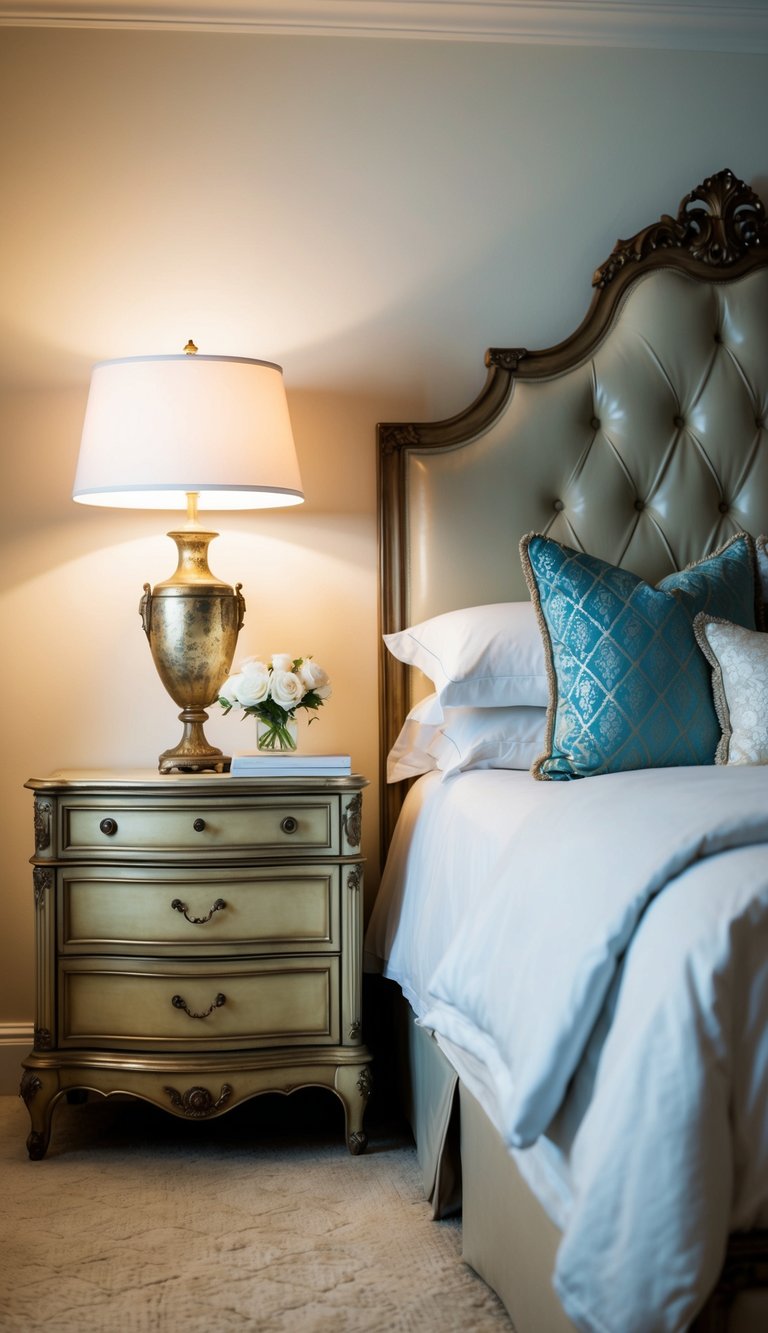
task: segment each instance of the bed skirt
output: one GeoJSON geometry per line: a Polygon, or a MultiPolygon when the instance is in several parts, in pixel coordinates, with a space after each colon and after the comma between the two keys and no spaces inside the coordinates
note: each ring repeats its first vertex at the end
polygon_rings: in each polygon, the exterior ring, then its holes
{"type": "MultiPolygon", "coordinates": [[[[508,1311],[518,1333],[574,1333],[575,1327],[565,1314],[550,1282],[561,1234],[522,1177],[498,1133],[477,1101],[459,1081],[456,1073],[429,1031],[417,1025],[412,1010],[398,991],[396,1007],[400,1074],[406,1113],[414,1133],[425,1195],[436,1219],[462,1211],[462,1257],[499,1296],[508,1311]]],[[[764,1231],[731,1236],[721,1279],[689,1333],[765,1333],[768,1328],[768,1237],[764,1231]]]]}
{"type": "Polygon", "coordinates": [[[460,1212],[462,1204],[461,1159],[459,1137],[459,1107],[458,1076],[430,1033],[417,1025],[413,1011],[397,990],[395,1011],[398,1036],[399,1078],[405,1113],[413,1131],[425,1196],[432,1205],[433,1218],[440,1219],[460,1212]]]}

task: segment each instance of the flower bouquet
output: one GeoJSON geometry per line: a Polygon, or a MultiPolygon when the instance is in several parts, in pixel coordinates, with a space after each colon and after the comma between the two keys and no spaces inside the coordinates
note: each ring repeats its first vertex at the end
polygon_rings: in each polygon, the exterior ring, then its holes
{"type": "Polygon", "coordinates": [[[226,714],[234,707],[242,707],[244,715],[254,716],[259,724],[258,745],[261,749],[296,750],[296,709],[318,710],[332,693],[327,674],[311,657],[293,659],[289,654],[274,654],[269,663],[251,656],[243,661],[238,672],[229,677],[220,690],[218,701],[226,714]]]}

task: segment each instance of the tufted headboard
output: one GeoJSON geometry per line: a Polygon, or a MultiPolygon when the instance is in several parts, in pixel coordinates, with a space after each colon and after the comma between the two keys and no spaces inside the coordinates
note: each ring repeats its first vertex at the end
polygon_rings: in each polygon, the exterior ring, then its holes
{"type": "MultiPolygon", "coordinates": [[[[768,224],[761,200],[726,169],[710,177],[683,199],[675,217],[667,215],[617,246],[593,276],[594,297],[582,325],[561,344],[545,350],[491,349],[486,353],[487,379],[480,396],[457,417],[433,423],[390,423],[379,425],[380,628],[383,634],[453,608],[529,597],[517,553],[520,536],[535,530],[629,568],[653,582],[709,552],[737,530],[768,532],[768,224]]],[[[381,649],[381,742],[383,763],[420,685],[409,670],[381,649]]],[[[382,771],[383,844],[385,848],[403,797],[402,783],[387,788],[382,771]]]]}

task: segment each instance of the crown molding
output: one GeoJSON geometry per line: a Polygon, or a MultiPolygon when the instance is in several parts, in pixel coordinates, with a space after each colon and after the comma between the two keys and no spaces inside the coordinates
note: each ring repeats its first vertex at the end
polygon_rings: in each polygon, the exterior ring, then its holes
{"type": "Polygon", "coordinates": [[[59,0],[37,3],[33,0],[0,0],[0,26],[206,31],[273,34],[402,37],[473,41],[658,48],[760,53],[768,52],[768,0],[745,0],[736,4],[711,0],[569,0],[393,0],[211,0],[147,0],[146,4],[121,0],[81,0],[80,4],[59,0]]]}

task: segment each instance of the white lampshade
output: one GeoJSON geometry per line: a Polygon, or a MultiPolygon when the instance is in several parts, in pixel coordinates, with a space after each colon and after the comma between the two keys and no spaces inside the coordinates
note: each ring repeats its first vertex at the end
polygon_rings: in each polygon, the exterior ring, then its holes
{"type": "Polygon", "coordinates": [[[187,493],[197,493],[201,509],[226,510],[287,506],[303,502],[303,494],[280,365],[245,358],[186,355],[124,358],[97,363],[93,371],[72,498],[84,504],[157,509],[186,508],[187,493]]]}

